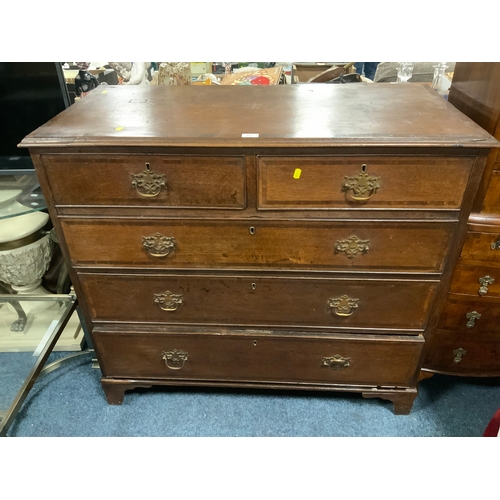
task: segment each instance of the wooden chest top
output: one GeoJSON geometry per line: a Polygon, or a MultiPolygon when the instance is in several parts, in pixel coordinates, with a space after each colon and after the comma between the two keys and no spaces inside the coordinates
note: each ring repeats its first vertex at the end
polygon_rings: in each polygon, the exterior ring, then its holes
{"type": "Polygon", "coordinates": [[[490,135],[434,92],[428,86],[411,84],[405,85],[376,84],[324,85],[309,84],[284,86],[235,86],[136,86],[100,87],[29,135],[21,142],[20,147],[145,146],[277,147],[323,147],[390,146],[491,148],[498,147],[498,142],[490,135]]]}

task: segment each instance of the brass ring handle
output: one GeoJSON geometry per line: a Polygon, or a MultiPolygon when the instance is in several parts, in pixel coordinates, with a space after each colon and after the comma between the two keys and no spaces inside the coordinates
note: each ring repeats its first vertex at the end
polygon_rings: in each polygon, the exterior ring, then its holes
{"type": "Polygon", "coordinates": [[[336,298],[331,298],[328,302],[328,306],[332,309],[332,313],[334,313],[338,316],[345,317],[352,315],[354,311],[359,305],[359,299],[355,298],[351,298],[346,295],[336,298]]]}
{"type": "Polygon", "coordinates": [[[479,278],[480,287],[478,293],[482,296],[486,295],[488,291],[488,286],[494,283],[495,279],[487,275],[483,277],[479,278]]]}
{"type": "Polygon", "coordinates": [[[332,370],[336,370],[350,367],[351,362],[350,358],[343,357],[338,354],[333,355],[335,356],[328,357],[324,357],[322,361],[322,366],[329,366],[332,370]]]}
{"type": "Polygon", "coordinates": [[[185,362],[188,360],[189,356],[188,352],[182,350],[174,349],[170,351],[164,351],[162,354],[162,358],[165,362],[166,366],[170,369],[175,370],[179,370],[184,367],[185,362]]]}
{"type": "Polygon", "coordinates": [[[500,250],[500,236],[496,241],[492,242],[490,246],[492,250],[500,250]]]}
{"type": "Polygon", "coordinates": [[[175,239],[171,237],[164,236],[157,232],[153,235],[148,237],[143,237],[142,241],[142,245],[148,252],[151,256],[156,257],[164,257],[169,255],[171,251],[175,250],[175,239]]]}
{"type": "Polygon", "coordinates": [[[168,312],[173,312],[177,310],[179,306],[183,304],[183,299],[182,294],[174,294],[169,291],[164,292],[166,293],[158,294],[154,294],[154,303],[158,304],[161,309],[168,312]]]}
{"type": "Polygon", "coordinates": [[[373,197],[374,195],[381,186],[381,177],[377,177],[369,176],[366,170],[368,165],[364,164],[361,167],[361,172],[356,176],[345,176],[342,185],[342,190],[347,192],[353,201],[366,201],[373,197]]]}
{"type": "Polygon", "coordinates": [[[166,179],[164,174],[154,174],[149,163],[145,163],[145,170],[141,173],[131,174],[131,184],[136,190],[139,195],[146,198],[150,198],[158,196],[161,192],[162,188],[166,186],[166,179]]]}

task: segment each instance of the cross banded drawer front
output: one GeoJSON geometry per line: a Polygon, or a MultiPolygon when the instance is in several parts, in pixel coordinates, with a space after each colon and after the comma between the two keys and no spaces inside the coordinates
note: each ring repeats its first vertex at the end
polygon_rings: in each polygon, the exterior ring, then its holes
{"type": "Polygon", "coordinates": [[[79,278],[89,298],[94,321],[150,322],[176,324],[211,324],[286,327],[308,329],[424,329],[438,282],[403,280],[367,280],[265,277],[261,275],[245,277],[232,276],[222,277],[210,275],[127,275],[82,273],[79,278]]]}
{"type": "Polygon", "coordinates": [[[271,338],[258,335],[233,336],[229,335],[217,336],[188,334],[180,335],[153,335],[144,333],[122,334],[106,331],[95,333],[95,346],[103,355],[103,371],[108,377],[141,378],[151,379],[162,378],[217,380],[233,380],[267,382],[271,383],[279,381],[321,383],[347,383],[366,384],[375,381],[380,385],[405,385],[409,383],[419,357],[423,343],[422,338],[412,339],[319,339],[276,337],[271,338]]]}
{"type": "Polygon", "coordinates": [[[296,209],[373,208],[400,208],[455,209],[460,207],[473,160],[468,158],[439,158],[371,157],[260,157],[258,161],[258,184],[259,193],[258,206],[262,209],[296,209]]]}
{"type": "Polygon", "coordinates": [[[243,209],[246,204],[245,192],[246,186],[244,157],[179,156],[169,155],[128,155],[90,156],[83,158],[77,155],[48,155],[43,158],[56,205],[89,206],[95,205],[112,206],[190,208],[210,208],[243,209]]]}
{"type": "Polygon", "coordinates": [[[100,266],[182,268],[271,268],[284,269],[406,271],[441,272],[451,242],[456,223],[413,222],[400,225],[388,222],[320,222],[242,221],[170,221],[107,219],[103,220],[64,218],[61,223],[75,266],[100,266]],[[80,245],[82,239],[88,239],[89,245],[80,245]]]}

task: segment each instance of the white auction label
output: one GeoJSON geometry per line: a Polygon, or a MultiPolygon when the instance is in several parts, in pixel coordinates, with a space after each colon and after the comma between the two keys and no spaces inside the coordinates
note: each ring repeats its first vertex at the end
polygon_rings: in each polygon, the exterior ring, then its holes
{"type": "Polygon", "coordinates": [[[243,138],[252,138],[259,137],[259,134],[257,133],[244,133],[240,136],[243,138]]]}

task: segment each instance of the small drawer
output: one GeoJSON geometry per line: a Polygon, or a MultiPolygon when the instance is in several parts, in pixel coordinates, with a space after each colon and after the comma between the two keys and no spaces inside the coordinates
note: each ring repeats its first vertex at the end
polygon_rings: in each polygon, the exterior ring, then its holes
{"type": "Polygon", "coordinates": [[[198,268],[225,269],[255,269],[346,270],[409,272],[442,272],[445,258],[452,244],[456,224],[440,222],[411,222],[398,224],[389,222],[310,222],[253,221],[163,220],[61,218],[60,222],[74,266],[108,267],[112,266],[172,269],[198,268]]]}
{"type": "Polygon", "coordinates": [[[473,337],[477,335],[490,335],[500,340],[500,300],[486,297],[476,300],[470,300],[470,296],[464,295],[448,294],[439,321],[439,328],[441,329],[469,335],[473,337]]]}
{"type": "Polygon", "coordinates": [[[83,157],[76,155],[48,155],[41,157],[56,206],[112,206],[182,208],[243,209],[246,205],[245,156],[187,156],[165,155],[89,155],[83,157]]]}
{"type": "Polygon", "coordinates": [[[296,210],[354,208],[445,209],[458,209],[461,205],[463,196],[474,160],[466,157],[455,158],[421,157],[392,157],[388,156],[360,157],[264,157],[258,157],[258,209],[292,209],[296,210]]]}
{"type": "Polygon", "coordinates": [[[102,274],[101,273],[79,273],[79,278],[94,320],[98,322],[118,322],[208,325],[237,325],[253,327],[336,330],[340,329],[385,330],[395,335],[400,328],[411,334],[425,329],[439,281],[396,280],[378,279],[373,280],[278,277],[261,275],[247,276],[183,275],[174,274],[170,275],[102,274]]]}
{"type": "Polygon", "coordinates": [[[472,231],[468,231],[461,254],[460,258],[464,260],[487,261],[492,263],[496,263],[496,266],[500,267],[500,226],[484,226],[488,229],[480,232],[479,226],[475,225],[476,230],[472,231]]]}
{"type": "Polygon", "coordinates": [[[461,334],[437,329],[426,348],[427,352],[424,367],[434,371],[453,373],[474,376],[500,376],[500,337],[496,340],[492,338],[484,338],[471,333],[461,334]]]}
{"type": "Polygon", "coordinates": [[[493,268],[490,266],[472,266],[459,264],[455,268],[450,290],[451,293],[460,294],[466,294],[477,297],[488,297],[500,299],[500,268],[493,268]]]}
{"type": "Polygon", "coordinates": [[[99,356],[104,377],[134,379],[174,379],[215,381],[308,383],[327,384],[344,384],[376,386],[411,386],[423,346],[422,337],[406,338],[378,338],[374,336],[320,339],[303,337],[267,336],[258,333],[245,335],[168,334],[118,333],[97,327],[93,335],[94,346],[99,356]]]}

